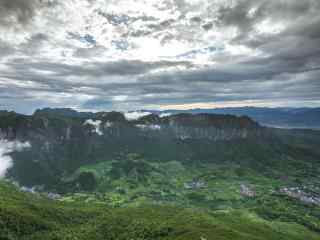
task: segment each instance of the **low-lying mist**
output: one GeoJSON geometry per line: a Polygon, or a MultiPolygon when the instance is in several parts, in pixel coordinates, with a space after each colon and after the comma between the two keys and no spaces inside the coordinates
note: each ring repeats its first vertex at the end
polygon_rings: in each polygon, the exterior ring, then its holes
{"type": "Polygon", "coordinates": [[[13,163],[13,161],[10,155],[10,153],[17,151],[22,151],[23,149],[31,147],[31,144],[28,142],[13,141],[9,141],[4,139],[0,139],[0,178],[3,178],[5,175],[8,169],[12,167],[13,163]]]}

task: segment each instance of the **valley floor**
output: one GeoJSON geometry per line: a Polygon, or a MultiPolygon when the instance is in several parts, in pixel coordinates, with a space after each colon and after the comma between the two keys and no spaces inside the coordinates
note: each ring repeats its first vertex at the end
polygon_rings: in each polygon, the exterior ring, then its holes
{"type": "Polygon", "coordinates": [[[249,171],[241,172],[237,167],[225,166],[186,167],[177,162],[159,163],[150,163],[146,166],[144,161],[140,159],[130,163],[126,162],[125,166],[129,165],[136,171],[125,173],[121,166],[117,166],[121,173],[109,173],[113,178],[104,178],[104,171],[109,171],[111,162],[82,167],[65,181],[72,181],[83,173],[93,173],[99,181],[95,191],[82,191],[62,195],[34,192],[30,193],[30,189],[24,188],[20,189],[8,182],[0,182],[0,239],[16,240],[58,240],[81,239],[100,240],[237,240],[272,240],[276,239],[289,240],[312,240],[320,239],[320,209],[317,202],[307,202],[312,200],[317,201],[317,192],[309,190],[310,186],[304,188],[282,187],[280,182],[249,171]],[[144,174],[138,174],[142,167],[144,174]],[[111,189],[105,193],[103,189],[111,189]]]}

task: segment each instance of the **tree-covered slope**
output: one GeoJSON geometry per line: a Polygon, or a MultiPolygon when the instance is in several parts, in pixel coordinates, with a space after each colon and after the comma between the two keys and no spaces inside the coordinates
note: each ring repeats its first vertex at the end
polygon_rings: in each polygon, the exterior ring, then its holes
{"type": "Polygon", "coordinates": [[[292,240],[319,239],[319,235],[298,224],[264,220],[255,214],[245,210],[205,211],[201,209],[185,209],[181,207],[146,205],[134,207],[118,208],[111,208],[103,204],[69,203],[51,201],[37,194],[22,193],[13,186],[0,181],[0,239],[19,239],[31,240],[42,239],[55,240],[59,239],[124,240],[132,239],[159,240],[187,240],[202,239],[235,240],[265,240],[273,239],[292,240]]]}
{"type": "Polygon", "coordinates": [[[85,118],[81,115],[60,113],[62,112],[36,111],[33,116],[25,116],[10,112],[0,112],[0,137],[10,141],[17,140],[22,142],[28,141],[31,147],[20,153],[13,153],[14,164],[8,175],[26,186],[41,185],[52,187],[60,183],[61,179],[73,172],[83,165],[123,158],[129,153],[139,153],[149,160],[166,161],[191,161],[198,159],[205,161],[212,157],[212,148],[206,147],[221,142],[229,142],[255,138],[266,133],[258,124],[246,117],[236,117],[228,115],[219,115],[203,114],[197,115],[183,114],[160,118],[154,114],[135,120],[128,121],[122,113],[113,112],[105,113],[95,113],[92,119],[85,118]]]}
{"type": "Polygon", "coordinates": [[[320,239],[320,149],[320,132],[312,130],[287,130],[262,127],[250,118],[215,114],[181,114],[166,116],[148,115],[135,119],[129,119],[120,112],[81,113],[66,109],[56,110],[44,109],[27,116],[11,112],[0,112],[0,154],[6,161],[13,160],[4,177],[20,186],[16,187],[6,183],[0,183],[0,226],[2,239],[165,239],[320,239]]]}

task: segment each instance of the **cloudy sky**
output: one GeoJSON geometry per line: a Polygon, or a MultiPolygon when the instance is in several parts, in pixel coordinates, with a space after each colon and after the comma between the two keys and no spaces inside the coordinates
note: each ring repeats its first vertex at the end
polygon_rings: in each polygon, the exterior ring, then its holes
{"type": "Polygon", "coordinates": [[[238,106],[320,106],[320,0],[314,0],[59,0],[0,0],[0,109],[8,109],[30,114],[34,109],[44,107],[71,107],[81,110],[114,110],[153,109],[238,106]]]}

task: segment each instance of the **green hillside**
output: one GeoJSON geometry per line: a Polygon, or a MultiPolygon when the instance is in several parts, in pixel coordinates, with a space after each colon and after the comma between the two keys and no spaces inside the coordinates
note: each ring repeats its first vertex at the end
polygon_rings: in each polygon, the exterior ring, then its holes
{"type": "Polygon", "coordinates": [[[65,110],[58,112],[48,110],[35,112],[31,117],[10,112],[0,112],[0,139],[5,139],[2,148],[10,147],[8,143],[30,143],[25,148],[9,150],[3,149],[2,156],[12,160],[12,167],[6,172],[5,181],[0,182],[0,240],[73,239],[155,240],[160,239],[203,240],[272,239],[293,240],[320,239],[320,152],[319,148],[320,132],[311,130],[283,130],[263,127],[246,117],[236,117],[229,115],[203,114],[196,115],[182,114],[163,117],[149,115],[136,120],[129,120],[121,113],[116,112],[91,114],[65,110]]]}
{"type": "Polygon", "coordinates": [[[77,202],[71,203],[55,202],[38,195],[23,193],[19,191],[12,185],[0,182],[0,229],[0,239],[28,239],[32,240],[41,239],[92,239],[107,240],[148,239],[152,240],[161,239],[179,239],[183,240],[194,239],[222,239],[241,239],[245,240],[282,239],[294,240],[319,239],[319,235],[296,223],[265,220],[248,210],[238,210],[208,211],[198,208],[184,208],[171,205],[147,205],[132,207],[113,208],[103,204],[97,204],[77,202]]]}

